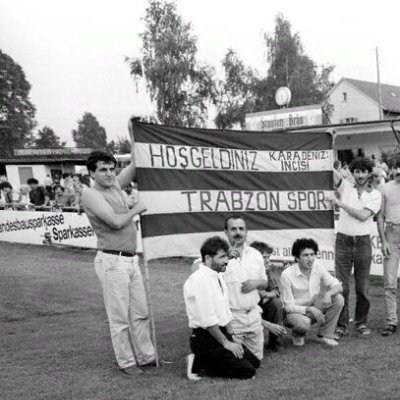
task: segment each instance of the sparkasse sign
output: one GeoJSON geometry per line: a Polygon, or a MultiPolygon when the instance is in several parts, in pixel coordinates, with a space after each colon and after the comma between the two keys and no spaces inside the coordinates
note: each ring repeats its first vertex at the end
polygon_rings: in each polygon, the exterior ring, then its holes
{"type": "Polygon", "coordinates": [[[289,129],[293,128],[317,125],[322,124],[322,112],[321,105],[308,105],[310,106],[297,107],[246,114],[245,121],[246,119],[246,130],[268,131],[289,129]]]}

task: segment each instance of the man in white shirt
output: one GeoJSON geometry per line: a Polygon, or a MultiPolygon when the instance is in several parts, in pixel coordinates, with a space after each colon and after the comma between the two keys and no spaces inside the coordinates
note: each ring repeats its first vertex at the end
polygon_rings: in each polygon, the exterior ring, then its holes
{"type": "Polygon", "coordinates": [[[349,323],[349,284],[351,272],[354,264],[354,273],[356,296],[355,321],[355,330],[362,335],[369,335],[372,331],[366,326],[370,304],[367,297],[369,276],[372,254],[370,236],[374,228],[373,216],[381,209],[381,193],[369,185],[370,175],[374,165],[370,159],[363,157],[356,157],[349,167],[355,183],[353,184],[344,179],[334,171],[334,179],[339,197],[333,198],[333,203],[340,208],[335,247],[336,275],[343,286],[343,292],[345,303],[338,322],[336,338],[340,340],[347,331],[349,323]]]}
{"type": "Polygon", "coordinates": [[[261,316],[262,310],[259,306],[260,296],[258,290],[264,290],[269,286],[262,256],[257,250],[249,246],[245,243],[247,238],[247,231],[246,224],[243,218],[237,214],[232,214],[225,222],[225,233],[231,246],[229,255],[230,259],[224,277],[228,288],[230,309],[233,315],[232,326],[235,334],[241,338],[246,346],[261,360],[263,357],[264,339],[264,335],[261,316]]]}
{"type": "Polygon", "coordinates": [[[385,313],[386,313],[386,326],[382,333],[383,336],[390,336],[396,332],[398,323],[397,312],[397,278],[400,256],[400,161],[400,153],[394,163],[391,172],[394,180],[387,183],[381,187],[382,199],[382,207],[377,217],[378,229],[382,245],[382,253],[384,257],[383,265],[384,273],[385,313]]]}
{"type": "Polygon", "coordinates": [[[302,346],[305,342],[304,338],[312,323],[319,323],[319,328],[316,340],[322,343],[332,346],[337,346],[338,342],[333,339],[336,326],[339,316],[344,304],[344,300],[341,294],[342,287],[339,281],[335,278],[323,267],[315,263],[315,257],[318,250],[318,244],[312,239],[303,238],[295,241],[292,248],[292,253],[297,263],[284,270],[281,275],[282,295],[285,314],[285,325],[292,328],[293,336],[293,345],[302,346]]]}
{"type": "Polygon", "coordinates": [[[228,289],[220,274],[225,271],[228,263],[227,253],[229,249],[228,243],[217,236],[206,240],[201,247],[201,253],[202,261],[197,269],[184,284],[184,296],[189,323],[189,327],[193,330],[190,340],[190,345],[193,353],[187,357],[187,375],[190,380],[201,380],[199,373],[203,371],[208,375],[231,378],[246,379],[252,378],[260,364],[259,360],[243,345],[241,340],[235,336],[231,323],[232,315],[229,308],[228,289]]]}

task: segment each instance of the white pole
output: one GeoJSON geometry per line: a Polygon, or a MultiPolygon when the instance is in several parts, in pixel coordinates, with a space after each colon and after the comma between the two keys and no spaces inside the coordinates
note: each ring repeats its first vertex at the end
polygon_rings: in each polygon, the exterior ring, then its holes
{"type": "Polygon", "coordinates": [[[142,238],[142,251],[144,262],[144,266],[145,278],[144,280],[146,296],[151,329],[151,336],[153,344],[156,366],[159,367],[159,360],[157,344],[156,335],[155,324],[152,304],[150,294],[151,293],[150,288],[150,283],[148,263],[145,250],[144,241],[142,238]]]}

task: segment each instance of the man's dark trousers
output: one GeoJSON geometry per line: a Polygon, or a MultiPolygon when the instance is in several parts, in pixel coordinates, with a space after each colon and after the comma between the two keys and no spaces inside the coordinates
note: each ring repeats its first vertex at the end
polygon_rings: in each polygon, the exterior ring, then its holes
{"type": "Polygon", "coordinates": [[[336,266],[336,277],[342,283],[343,291],[343,296],[345,300],[345,304],[340,315],[338,322],[338,328],[346,331],[349,324],[349,299],[350,287],[349,282],[353,265],[354,263],[354,273],[356,296],[355,321],[356,327],[361,325],[366,324],[370,305],[369,301],[367,297],[368,291],[368,282],[370,270],[372,254],[370,237],[369,235],[355,236],[348,236],[337,232],[335,251],[336,266]]]}
{"type": "MultiPolygon", "coordinates": [[[[228,378],[245,379],[251,379],[255,374],[257,369],[260,365],[260,360],[244,346],[244,354],[243,358],[238,358],[230,351],[226,349],[205,329],[198,328],[193,330],[190,340],[190,347],[195,356],[192,372],[197,374],[203,371],[208,375],[228,378]]],[[[225,327],[219,327],[228,340],[232,341],[232,337],[226,331],[225,327]]]]}
{"type": "MultiPolygon", "coordinates": [[[[260,302],[259,304],[262,309],[262,319],[275,324],[282,325],[283,321],[283,309],[282,304],[279,298],[271,298],[265,303],[260,302]]],[[[269,336],[268,347],[272,347],[276,346],[278,337],[270,332],[269,336]]]]}

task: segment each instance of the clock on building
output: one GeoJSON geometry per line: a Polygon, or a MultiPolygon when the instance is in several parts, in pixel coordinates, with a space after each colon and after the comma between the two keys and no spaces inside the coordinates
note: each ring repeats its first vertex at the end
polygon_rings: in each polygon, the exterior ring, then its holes
{"type": "Polygon", "coordinates": [[[276,92],[275,96],[275,100],[277,105],[283,107],[281,106],[286,106],[290,103],[291,99],[291,92],[289,88],[287,87],[280,87],[276,92]]]}

